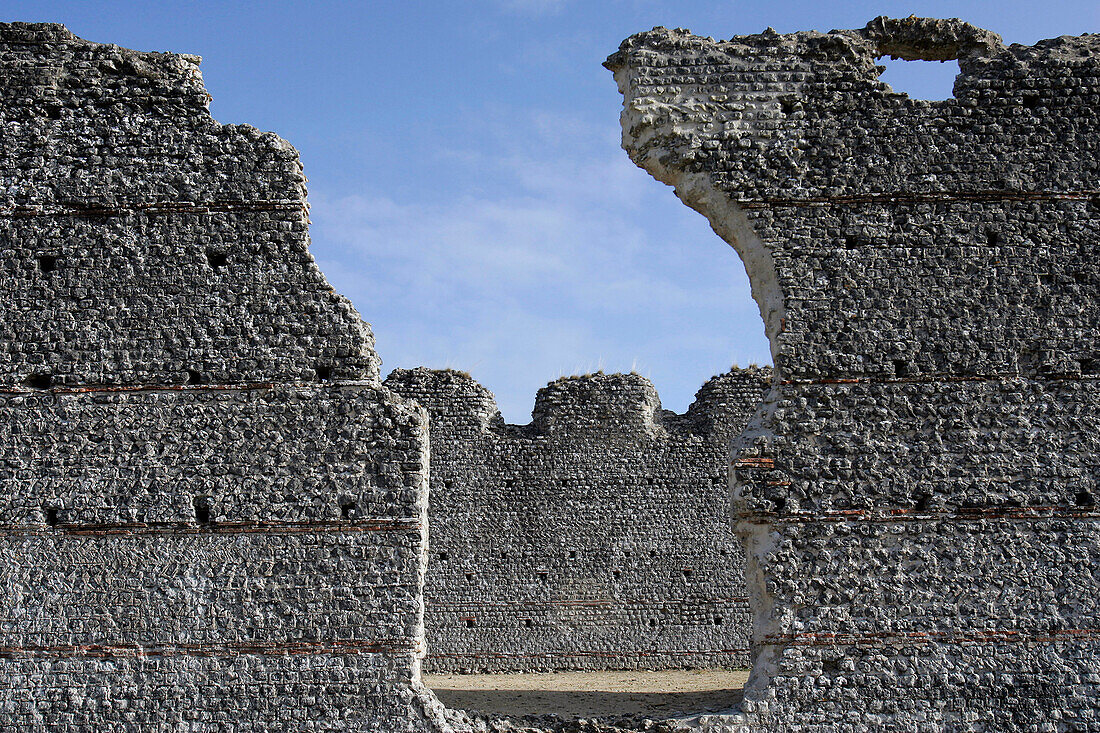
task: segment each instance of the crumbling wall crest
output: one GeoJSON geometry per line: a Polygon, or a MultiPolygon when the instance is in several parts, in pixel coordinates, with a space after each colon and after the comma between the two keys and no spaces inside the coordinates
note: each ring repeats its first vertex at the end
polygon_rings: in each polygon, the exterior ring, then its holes
{"type": "Polygon", "coordinates": [[[1000,35],[973,25],[957,18],[945,19],[925,18],[913,16],[899,19],[879,15],[859,31],[833,31],[867,39],[873,43],[877,54],[908,60],[943,61],[962,59],[966,57],[990,55],[1003,48],[1003,41],[1000,35]]]}
{"type": "Polygon", "coordinates": [[[397,368],[386,378],[386,386],[429,407],[433,448],[430,511],[433,542],[425,594],[428,613],[429,667],[432,671],[531,671],[657,667],[746,666],[752,617],[745,601],[742,548],[732,533],[726,508],[727,446],[756,406],[768,380],[769,369],[756,367],[719,374],[703,384],[685,415],[662,410],[655,387],[641,374],[591,374],[559,378],[540,390],[528,425],[486,424],[481,415],[498,414],[490,393],[465,373],[397,368]]]}
{"type": "MultiPolygon", "coordinates": [[[[347,298],[334,292],[310,253],[305,179],[297,150],[278,135],[246,125],[220,124],[211,117],[198,57],[169,53],[142,52],[82,40],[59,24],[3,24],[5,71],[3,122],[6,134],[0,170],[0,216],[6,224],[4,238],[24,245],[20,275],[39,270],[42,256],[50,258],[50,280],[17,277],[0,311],[15,340],[67,343],[54,354],[50,384],[182,384],[206,382],[261,382],[279,375],[307,381],[329,377],[381,381],[373,335],[347,298]],[[232,218],[237,226],[175,252],[172,237],[185,217],[205,217],[212,227],[232,218]],[[52,299],[42,304],[47,317],[29,319],[14,304],[33,299],[33,288],[45,285],[84,293],[81,297],[52,299]],[[311,316],[271,318],[288,300],[309,296],[311,316]],[[151,326],[163,313],[175,313],[180,331],[162,342],[151,326]],[[201,322],[188,322],[191,313],[217,301],[220,307],[201,322]],[[162,282],[162,294],[155,303],[142,295],[144,283],[162,282]],[[249,289],[249,282],[282,281],[283,288],[249,289]],[[99,291],[103,271],[113,269],[111,288],[99,291]],[[199,283],[188,281],[195,268],[211,274],[199,283]],[[284,356],[295,349],[299,357],[292,363],[284,356]],[[245,237],[247,224],[262,228],[245,237]],[[66,236],[69,221],[79,233],[66,236]]],[[[41,375],[33,356],[15,353],[0,374],[0,385],[15,386],[41,375]]]]}

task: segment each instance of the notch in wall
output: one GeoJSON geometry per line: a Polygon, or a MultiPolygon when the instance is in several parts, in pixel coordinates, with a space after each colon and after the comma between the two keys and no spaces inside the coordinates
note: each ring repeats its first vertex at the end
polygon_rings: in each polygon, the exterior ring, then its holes
{"type": "Polygon", "coordinates": [[[58,526],[59,522],[59,509],[56,507],[47,505],[42,507],[43,520],[46,525],[52,527],[58,526]]]}
{"type": "Polygon", "coordinates": [[[360,511],[357,503],[351,499],[345,498],[340,500],[339,504],[342,519],[347,520],[354,520],[360,518],[360,511]]]}

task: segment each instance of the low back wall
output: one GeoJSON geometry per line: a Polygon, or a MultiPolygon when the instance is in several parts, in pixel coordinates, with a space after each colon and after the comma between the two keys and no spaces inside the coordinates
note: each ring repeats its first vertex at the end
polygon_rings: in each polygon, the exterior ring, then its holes
{"type": "Polygon", "coordinates": [[[505,425],[490,392],[462,372],[420,369],[393,371],[385,383],[390,389],[423,405],[430,412],[430,543],[424,602],[429,671],[510,671],[747,666],[751,619],[746,599],[743,550],[731,527],[727,473],[730,439],[738,434],[759,403],[771,372],[766,369],[737,369],[707,381],[684,416],[663,410],[653,384],[638,375],[598,374],[560,379],[539,391],[530,425],[505,425]]]}

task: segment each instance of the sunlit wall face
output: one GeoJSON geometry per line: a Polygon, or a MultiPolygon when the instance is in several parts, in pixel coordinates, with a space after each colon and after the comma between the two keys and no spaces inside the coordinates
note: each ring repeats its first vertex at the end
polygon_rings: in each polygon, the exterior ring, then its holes
{"type": "MultiPolygon", "coordinates": [[[[407,4],[325,2],[260,6],[214,2],[4,2],[0,9],[7,19],[62,21],[83,37],[146,50],[184,49],[200,55],[215,118],[277,131],[300,150],[310,184],[315,255],[337,291],[349,295],[374,328],[385,369],[423,365],[466,369],[494,392],[508,421],[527,422],[537,387],[562,374],[636,370],[654,380],[665,406],[682,412],[704,380],[732,365],[769,361],[769,350],[740,264],[700,218],[683,209],[666,188],[633,167],[619,149],[621,100],[601,63],[624,37],[659,24],[722,38],[774,28],[780,32],[857,28],[889,9],[873,2],[679,3],[661,0],[587,3],[565,0],[488,0],[459,4],[435,1],[407,4]]],[[[1000,33],[1008,44],[1100,29],[1100,7],[1086,0],[1043,5],[1017,1],[967,3],[966,20],[1000,33]]],[[[956,64],[881,61],[891,66],[882,79],[920,98],[946,98],[956,64]],[[935,84],[901,78],[901,74],[935,76],[935,84]]],[[[905,6],[905,14],[950,18],[962,13],[957,3],[924,1],[905,6]]]]}

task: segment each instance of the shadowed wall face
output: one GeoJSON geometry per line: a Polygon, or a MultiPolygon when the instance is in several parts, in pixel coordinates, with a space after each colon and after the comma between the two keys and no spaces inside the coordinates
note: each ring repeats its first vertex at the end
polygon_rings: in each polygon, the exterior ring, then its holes
{"type": "Polygon", "coordinates": [[[428,671],[513,671],[747,666],[750,616],[746,598],[743,549],[731,526],[728,497],[729,445],[758,406],[771,373],[766,369],[735,370],[707,381],[684,416],[662,410],[655,388],[643,376],[618,374],[563,378],[540,390],[530,426],[504,425],[491,394],[465,374],[421,369],[393,371],[384,384],[429,409],[431,441],[430,550],[425,589],[428,671]]]}
{"type": "Polygon", "coordinates": [[[439,704],[419,687],[428,431],[424,411],[381,388],[370,333],[346,300],[332,293],[309,254],[304,182],[296,151],[273,134],[212,121],[195,57],[134,52],[79,40],[59,25],[0,24],[0,261],[6,290],[0,309],[6,328],[0,348],[0,551],[4,557],[0,604],[0,682],[4,730],[205,729],[222,726],[323,731],[359,726],[411,730],[441,726],[439,704]]]}
{"type": "Polygon", "coordinates": [[[735,451],[735,507],[748,551],[748,588],[755,615],[753,673],[739,720],[768,729],[948,726],[979,721],[995,730],[1093,726],[1100,706],[1100,653],[1098,469],[1098,243],[1100,46],[1094,37],[1067,37],[1006,49],[996,35],[957,21],[879,19],[859,31],[753,35],[719,42],[661,28],[633,36],[607,61],[624,95],[624,145],[633,159],[702,213],[743,258],[771,340],[778,381],[735,451]],[[960,60],[953,98],[938,102],[912,100],[877,81],[881,54],[960,60]]]}

